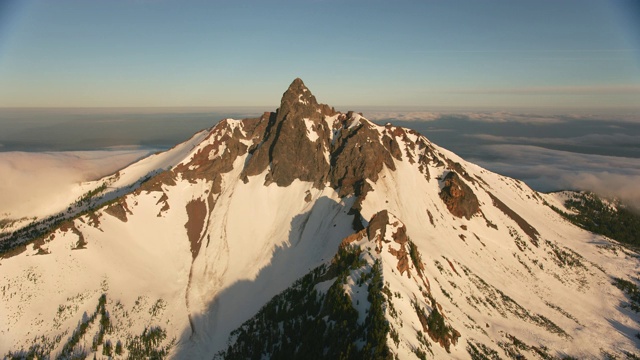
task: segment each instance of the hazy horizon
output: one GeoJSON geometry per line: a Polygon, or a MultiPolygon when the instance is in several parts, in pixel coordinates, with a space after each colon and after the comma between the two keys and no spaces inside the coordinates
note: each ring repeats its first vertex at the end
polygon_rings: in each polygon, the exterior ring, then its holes
{"type": "Polygon", "coordinates": [[[397,106],[525,108],[540,109],[567,108],[637,108],[640,85],[640,4],[632,0],[502,1],[479,2],[471,0],[403,2],[371,1],[254,1],[142,1],[11,0],[0,2],[0,107],[75,107],[236,106],[277,104],[282,90],[298,76],[326,103],[397,106]]]}

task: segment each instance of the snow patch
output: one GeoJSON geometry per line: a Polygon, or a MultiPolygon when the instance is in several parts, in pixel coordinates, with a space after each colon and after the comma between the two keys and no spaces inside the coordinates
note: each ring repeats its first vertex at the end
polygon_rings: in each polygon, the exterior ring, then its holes
{"type": "Polygon", "coordinates": [[[352,116],[352,122],[349,124],[348,129],[350,130],[356,127],[361,123],[361,119],[363,119],[364,118],[360,115],[356,113],[355,112],[352,116]]]}
{"type": "Polygon", "coordinates": [[[306,126],[307,131],[307,135],[311,142],[316,142],[319,137],[319,136],[316,130],[314,130],[314,126],[315,126],[314,122],[308,118],[303,118],[303,120],[306,126]]]}

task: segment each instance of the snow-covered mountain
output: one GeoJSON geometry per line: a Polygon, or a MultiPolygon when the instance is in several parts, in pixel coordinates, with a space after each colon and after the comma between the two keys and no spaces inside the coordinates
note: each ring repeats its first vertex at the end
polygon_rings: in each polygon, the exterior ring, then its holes
{"type": "Polygon", "coordinates": [[[434,144],[416,131],[390,125],[378,126],[356,113],[343,114],[317,101],[299,78],[285,91],[279,109],[254,119],[224,120],[165,153],[153,155],[105,179],[85,185],[86,195],[37,231],[5,234],[5,249],[0,259],[0,352],[9,358],[33,355],[55,358],[83,357],[208,359],[217,358],[474,358],[622,358],[638,356],[640,295],[637,288],[640,266],[638,255],[613,241],[578,228],[562,218],[551,206],[567,211],[561,195],[538,194],[519,181],[487,171],[434,144]]]}

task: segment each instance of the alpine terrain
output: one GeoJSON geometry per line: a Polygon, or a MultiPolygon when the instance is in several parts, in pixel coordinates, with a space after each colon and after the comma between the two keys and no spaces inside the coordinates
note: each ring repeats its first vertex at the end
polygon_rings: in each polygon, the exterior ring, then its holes
{"type": "Polygon", "coordinates": [[[47,218],[0,222],[0,354],[6,358],[221,359],[531,359],[638,358],[640,342],[640,263],[637,253],[611,239],[584,230],[564,218],[566,193],[540,194],[519,181],[483,169],[434,144],[416,131],[390,125],[378,126],[356,112],[341,113],[317,101],[301,80],[296,78],[284,94],[279,108],[258,118],[239,120],[226,119],[166,152],[155,154],[100,180],[78,185],[76,202],[50,205],[56,211],[47,218]]]}

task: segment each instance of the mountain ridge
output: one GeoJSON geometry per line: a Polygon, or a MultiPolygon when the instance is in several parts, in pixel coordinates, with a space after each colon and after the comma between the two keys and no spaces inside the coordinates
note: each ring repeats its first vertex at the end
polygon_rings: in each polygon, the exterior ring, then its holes
{"type": "Polygon", "coordinates": [[[541,358],[630,356],[637,352],[638,342],[634,337],[639,319],[616,278],[636,285],[639,266],[637,255],[612,241],[577,228],[558,215],[548,204],[563,208],[555,196],[536,193],[520,181],[489,172],[436,145],[417,132],[392,125],[378,126],[355,112],[340,113],[318,101],[299,78],[285,91],[279,108],[254,119],[226,119],[176,148],[172,156],[157,154],[161,167],[149,172],[126,169],[95,184],[96,196],[116,196],[77,216],[1,260],[4,317],[0,317],[0,353],[25,354],[39,352],[49,357],[98,354],[106,356],[111,344],[121,343],[121,353],[110,356],[124,358],[143,353],[173,358],[233,358],[234,354],[299,357],[292,332],[304,321],[283,294],[294,293],[296,286],[311,289],[315,297],[303,296],[310,305],[296,310],[309,315],[315,325],[342,332],[342,316],[355,332],[346,332],[342,345],[305,343],[318,359],[338,354],[350,358],[390,357],[405,358],[541,358]],[[265,343],[256,328],[280,329],[265,343]],[[293,321],[280,324],[271,312],[293,321]],[[93,343],[90,348],[77,345],[80,339],[93,343]]]}

